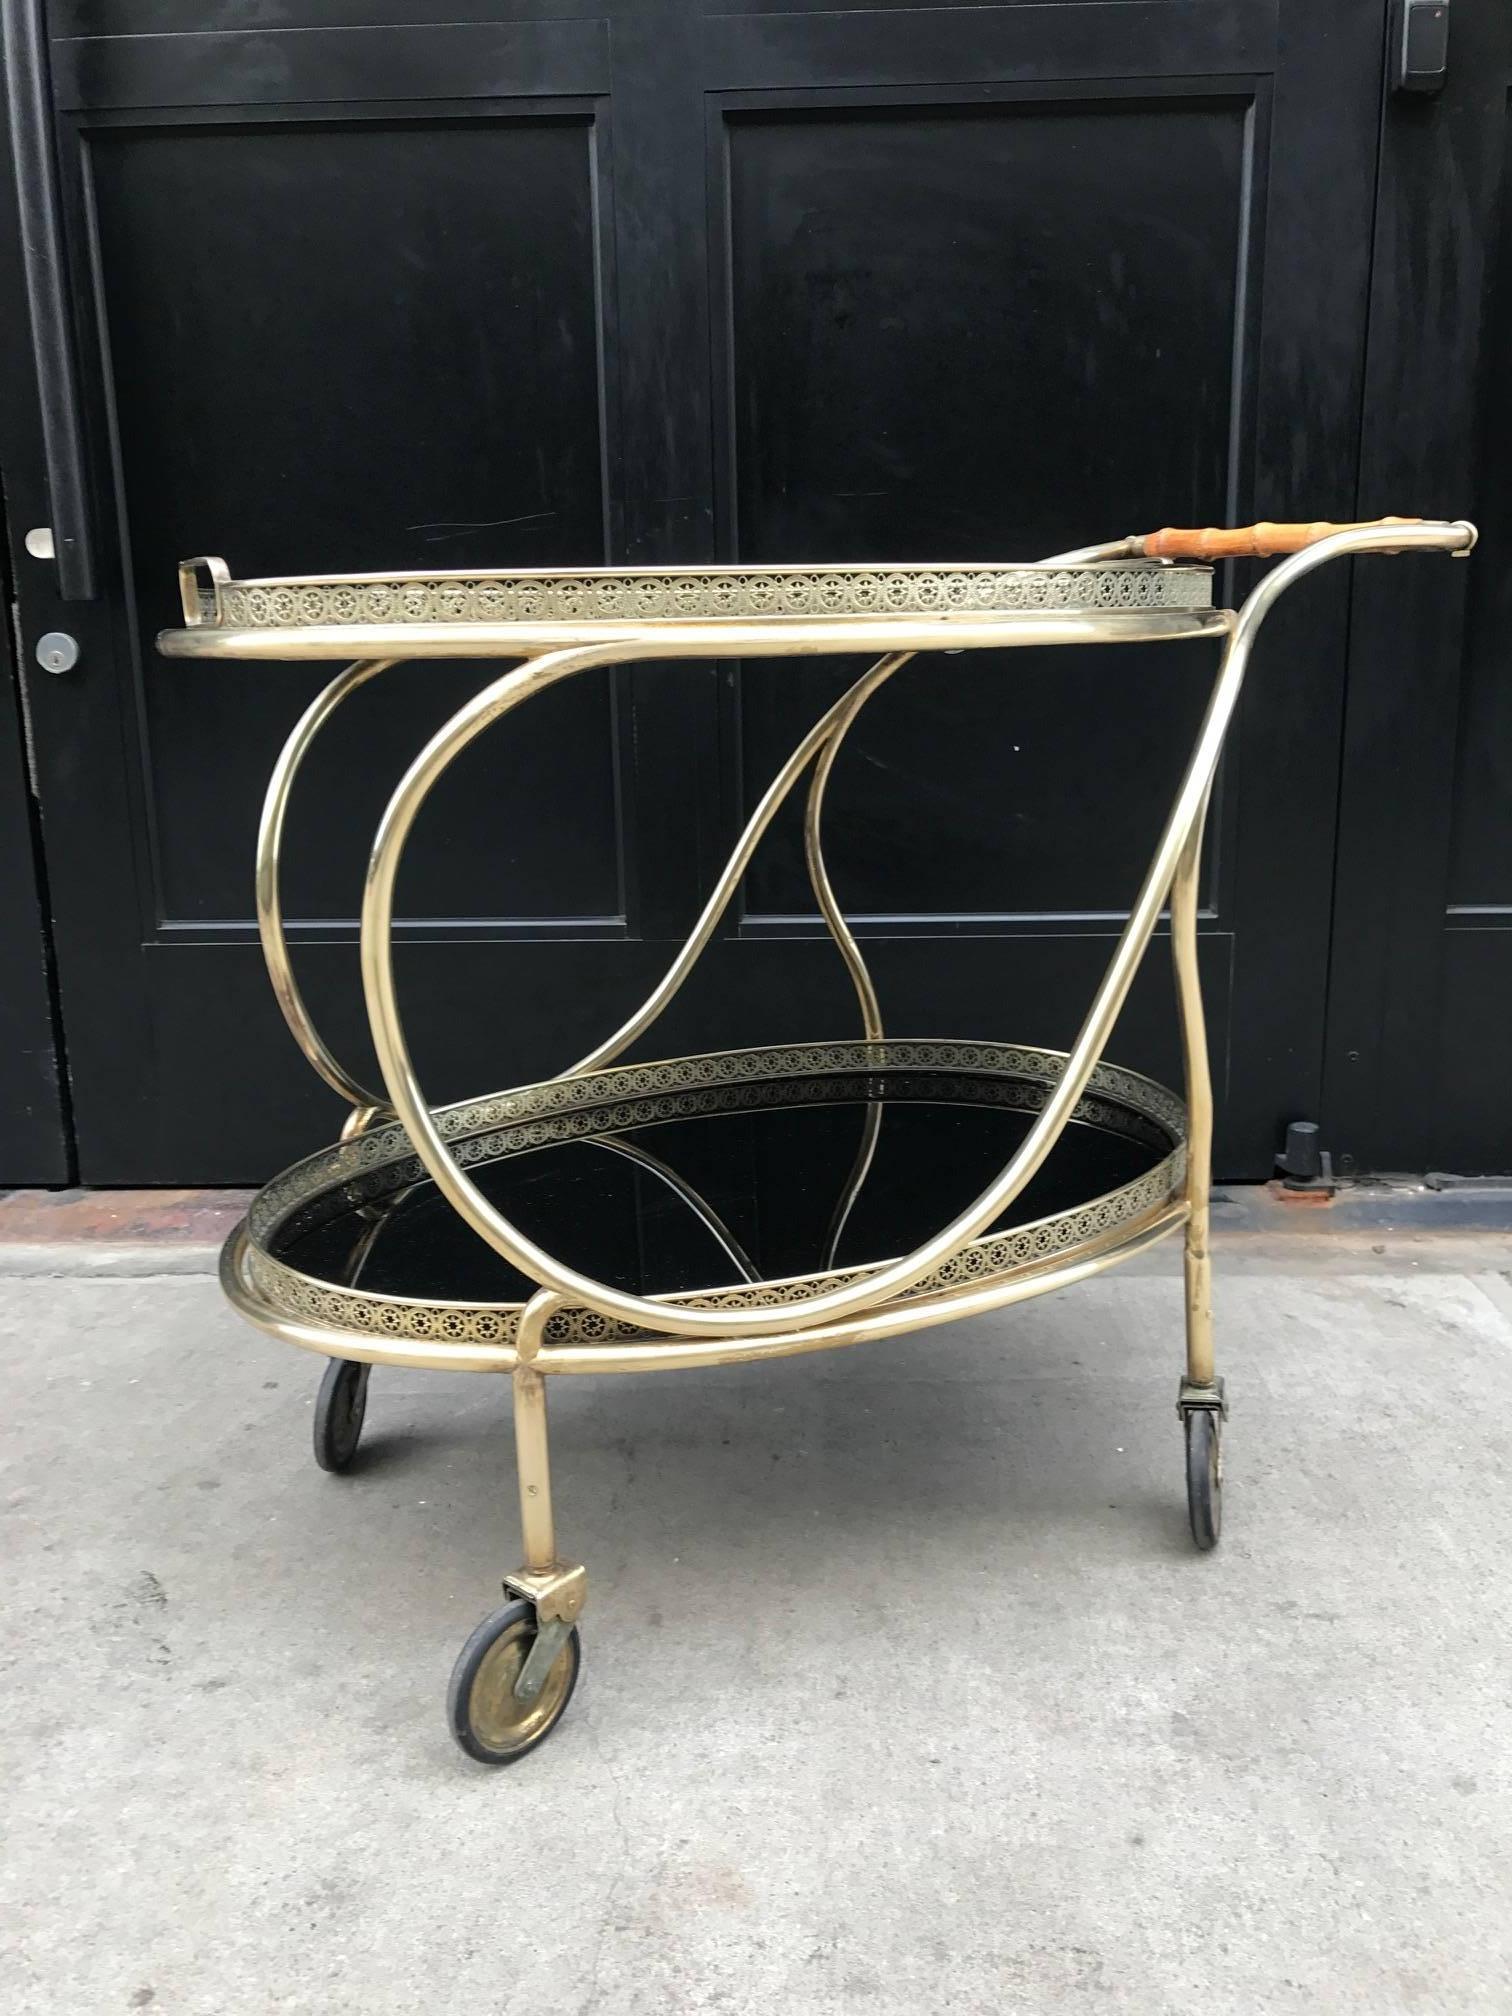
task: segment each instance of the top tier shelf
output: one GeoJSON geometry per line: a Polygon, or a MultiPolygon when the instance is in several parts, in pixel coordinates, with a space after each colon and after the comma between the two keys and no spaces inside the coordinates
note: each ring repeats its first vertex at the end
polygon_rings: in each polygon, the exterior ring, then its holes
{"type": "Polygon", "coordinates": [[[867,649],[979,648],[1012,642],[1126,640],[1199,635],[1226,627],[1227,617],[1213,610],[1210,568],[1136,559],[1076,565],[879,565],[441,572],[237,579],[218,558],[185,561],[179,570],[186,626],[161,633],[158,646],[167,656],[258,659],[510,656],[621,640],[639,656],[656,655],[652,643],[677,651],[747,649],[779,655],[867,649]]]}

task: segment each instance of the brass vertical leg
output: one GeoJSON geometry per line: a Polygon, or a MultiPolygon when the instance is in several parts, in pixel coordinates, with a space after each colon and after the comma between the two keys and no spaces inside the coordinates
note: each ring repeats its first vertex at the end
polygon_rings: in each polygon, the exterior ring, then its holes
{"type": "Polygon", "coordinates": [[[1208,806],[1205,795],[1174,872],[1170,895],[1173,953],[1189,1115],[1186,1186],[1188,1208],[1184,1260],[1186,1319],[1186,1372],[1179,1386],[1177,1409],[1183,1428],[1189,1522],[1197,1549],[1209,1552],[1219,1541],[1222,1516],[1222,1423],[1226,1410],[1222,1381],[1215,1376],[1209,1238],[1213,1105],[1210,1068],[1198,965],[1197,890],[1203,826],[1208,806]]]}
{"type": "Polygon", "coordinates": [[[534,1573],[550,1572],[556,1565],[555,1531],[551,1495],[545,1378],[531,1365],[521,1365],[513,1373],[513,1414],[525,1568],[534,1573]]]}
{"type": "Polygon", "coordinates": [[[1213,1109],[1212,1086],[1198,964],[1197,912],[1199,867],[1206,800],[1174,873],[1170,897],[1173,955],[1189,1115],[1186,1185],[1189,1212],[1184,1253],[1187,1351],[1186,1379],[1192,1386],[1213,1387],[1215,1379],[1212,1321],[1209,1234],[1213,1109]]]}
{"type": "Polygon", "coordinates": [[[582,1565],[562,1562],[557,1555],[550,1475],[546,1381],[535,1362],[548,1320],[563,1305],[561,1296],[542,1289],[522,1311],[516,1337],[518,1360],[513,1376],[513,1413],[524,1558],[523,1567],[505,1578],[506,1591],[526,1597],[534,1604],[543,1639],[560,1638],[579,1618],[586,1596],[586,1570],[582,1565]]]}
{"type": "MultiPolygon", "coordinates": [[[[506,1591],[528,1597],[534,1604],[537,1626],[535,1638],[511,1689],[514,1700],[524,1708],[537,1701],[582,1610],[586,1592],[586,1570],[580,1565],[566,1565],[557,1560],[550,1480],[546,1383],[532,1362],[520,1362],[513,1374],[513,1414],[525,1563],[523,1569],[506,1579],[506,1591]]],[[[538,1342],[543,1317],[532,1332],[538,1342]]]]}
{"type": "Polygon", "coordinates": [[[564,1712],[576,1684],[582,1654],[576,1626],[586,1595],[586,1569],[557,1560],[551,1495],[545,1380],[535,1363],[547,1322],[562,1298],[543,1290],[522,1311],[516,1338],[517,1361],[513,1375],[513,1413],[525,1565],[504,1579],[505,1594],[515,1599],[483,1621],[460,1651],[448,1688],[447,1713],[453,1735],[465,1751],[480,1762],[499,1765],[522,1757],[544,1740],[564,1712]]]}

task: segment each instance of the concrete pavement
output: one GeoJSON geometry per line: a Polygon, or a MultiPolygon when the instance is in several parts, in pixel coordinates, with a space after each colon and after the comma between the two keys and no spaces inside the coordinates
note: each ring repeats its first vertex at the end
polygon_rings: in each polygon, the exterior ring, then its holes
{"type": "Polygon", "coordinates": [[[492,1774],[454,1751],[441,1717],[449,1664],[516,1556],[506,1392],[493,1379],[375,1372],[363,1463],[344,1479],[319,1474],[307,1454],[317,1363],[241,1327],[202,1274],[0,1279],[5,1531],[0,2008],[14,2016],[592,2012],[811,2012],[1175,2016],[1512,2011],[1512,1301],[1506,1243],[1481,1232],[1419,1244],[1380,1233],[1219,1253],[1218,1319],[1232,1402],[1223,1546],[1197,1558],[1186,1537],[1174,1396],[1181,1352],[1177,1254],[971,1325],[766,1368],[563,1384],[553,1395],[559,1522],[592,1574],[582,1685],[562,1727],[533,1759],[492,1774]]]}

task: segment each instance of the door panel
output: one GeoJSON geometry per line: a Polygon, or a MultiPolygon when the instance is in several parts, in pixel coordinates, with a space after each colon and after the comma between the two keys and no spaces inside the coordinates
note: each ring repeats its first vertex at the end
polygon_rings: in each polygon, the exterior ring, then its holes
{"type": "MultiPolygon", "coordinates": [[[[1248,207],[1252,189],[1247,104],[1113,98],[1087,103],[1028,99],[731,115],[728,127],[735,544],[742,559],[1035,556],[1128,526],[1216,522],[1226,511],[1248,207]]],[[[1032,915],[1117,916],[1168,803],[1211,676],[1211,654],[1179,647],[978,655],[905,673],[869,709],[834,788],[836,863],[849,905],[863,915],[1024,923],[1032,915]]],[[[804,724],[810,694],[755,667],[740,683],[740,734],[747,798],[758,792],[804,724]]],[[[752,914],[811,911],[796,815],[748,885],[752,914]]]]}
{"type": "MultiPolygon", "coordinates": [[[[334,1127],[340,1112],[289,1047],[262,980],[249,892],[257,802],[273,753],[320,679],[303,668],[166,666],[151,653],[185,554],[221,551],[239,571],[705,560],[1010,559],[1181,519],[1350,515],[1357,447],[1382,14],[1377,1],[1185,0],[742,12],[616,0],[599,19],[413,1],[59,0],[52,14],[58,142],[102,600],[65,606],[46,567],[17,555],[25,633],[68,626],[84,645],[78,679],[32,687],[83,1173],[95,1182],[256,1178],[334,1127]]],[[[556,691],[475,749],[428,810],[404,878],[401,982],[427,1087],[439,1098],[558,1068],[613,1026],[659,976],[768,772],[854,666],[646,667],[556,691]]],[[[1153,648],[921,661],[861,721],[831,789],[832,862],[897,1028],[1069,1040],[1109,952],[1192,733],[1211,654],[1153,648]]],[[[1310,585],[1268,644],[1214,811],[1202,921],[1228,1174],[1265,1174],[1280,1123],[1318,1102],[1347,595],[1343,580],[1310,585]]],[[[360,693],[311,763],[291,818],[289,902],[303,985],[334,1046],[368,1070],[353,922],[368,834],[401,765],[481,673],[407,666],[360,693]]],[[[848,1031],[855,1010],[808,896],[793,824],[776,831],[727,927],[652,1049],[848,1031]]],[[[1113,1046],[1129,1062],[1174,1068],[1169,988],[1157,958],[1113,1046]]],[[[18,399],[3,447],[23,520],[46,522],[46,478],[34,409],[18,399]]]]}
{"type": "MultiPolygon", "coordinates": [[[[716,464],[723,551],[739,560],[1028,557],[1148,525],[1282,515],[1281,498],[1352,500],[1381,15],[1369,5],[1336,10],[1330,35],[1303,9],[1086,6],[721,18],[704,32],[717,393],[716,464]]],[[[994,1036],[1069,1043],[1154,843],[1211,679],[1211,655],[1178,647],[940,659],[905,670],[859,721],[829,791],[832,874],[880,979],[890,1027],[983,1026],[994,1036]]],[[[1218,1165],[1228,1175],[1267,1175],[1285,1119],[1317,1109],[1330,897],[1325,861],[1341,707],[1346,581],[1324,578],[1275,619],[1215,802],[1204,877],[1203,940],[1220,1107],[1218,1165]]],[[[788,990],[844,1013],[833,954],[798,965],[792,939],[818,931],[794,808],[747,882],[744,936],[788,939],[788,990]]],[[[768,667],[742,667],[725,685],[726,802],[747,809],[814,704],[809,690],[768,667]]],[[[1115,1054],[1159,1071],[1175,1068],[1168,993],[1157,961],[1114,1041],[1115,1054]]],[[[768,990],[729,963],[744,1010],[768,990]]],[[[846,668],[825,666],[823,698],[839,690],[846,668]]]]}
{"type": "MultiPolygon", "coordinates": [[[[255,827],[260,786],[300,704],[326,681],[330,667],[226,673],[165,665],[150,648],[156,630],[178,621],[175,565],[211,528],[240,573],[306,572],[600,562],[605,551],[591,120],[471,118],[447,123],[385,120],[111,132],[90,141],[102,302],[131,566],[132,660],[151,798],[156,928],[248,920],[247,833],[255,827]],[[530,205],[479,199],[489,189],[530,188],[530,205]],[[184,244],[207,247],[204,261],[184,261],[184,244]]],[[[452,778],[410,862],[408,909],[430,917],[616,917],[622,912],[610,684],[603,675],[548,695],[511,731],[509,819],[487,782],[498,760],[482,750],[452,778]],[[581,812],[570,824],[541,817],[564,791],[581,812]]],[[[352,919],[365,846],[393,780],[425,737],[481,680],[475,667],[408,672],[357,697],[310,768],[292,841],[288,908],[296,918],[352,919]]]]}
{"type": "MultiPolygon", "coordinates": [[[[574,20],[328,34],[324,30],[70,38],[54,42],[60,150],[105,595],[99,605],[55,605],[48,570],[18,557],[31,621],[72,625],[85,647],[73,689],[36,694],[60,891],[59,956],[75,1026],[81,1164],[89,1181],[233,1181],[259,1177],[341,1115],[291,1048],[265,988],[251,907],[251,845],[267,770],[298,713],[330,673],[314,667],[168,667],[151,649],[156,629],[176,620],[175,563],[191,550],[221,550],[244,572],[603,562],[619,535],[613,176],[604,24],[574,20]]],[[[625,957],[625,942],[656,921],[637,893],[661,849],[668,780],[646,783],[646,765],[674,754],[646,725],[660,703],[643,674],[598,674],[549,694],[448,778],[417,830],[400,901],[425,954],[405,962],[419,1049],[441,1098],[509,1071],[561,1068],[560,1044],[588,1046],[602,1031],[591,1007],[608,985],[647,986],[660,954],[625,957]],[[514,1058],[502,1056],[493,999],[510,998],[514,1058]]],[[[286,902],[302,980],[320,1026],[370,1083],[374,1073],[356,981],[355,920],[368,839],[392,785],[420,742],[489,674],[482,668],[407,666],[362,691],[329,728],[302,775],[290,819],[286,902]]],[[[13,461],[45,521],[45,470],[23,423],[13,461]]],[[[657,875],[658,902],[685,899],[678,876],[657,875]]]]}
{"type": "Polygon", "coordinates": [[[1249,192],[1246,103],[1005,100],[989,107],[974,101],[727,117],[735,535],[743,558],[774,563],[815,546],[837,559],[982,558],[1083,545],[1100,516],[1150,526],[1174,509],[1223,510],[1238,333],[1234,321],[1249,192]]]}
{"type": "Polygon", "coordinates": [[[1384,112],[1361,502],[1416,496],[1419,511],[1474,517],[1481,540],[1464,566],[1360,566],[1355,580],[1325,1115],[1333,1147],[1361,1168],[1501,1173],[1512,1171],[1512,1054],[1505,1035],[1512,977],[1512,720],[1508,640],[1512,614],[1512,422],[1512,15],[1500,0],[1455,0],[1446,89],[1430,101],[1388,96],[1384,112]]]}
{"type": "Polygon", "coordinates": [[[1512,274],[1512,80],[1508,79],[1500,107],[1501,143],[1496,168],[1499,228],[1490,235],[1486,325],[1481,350],[1482,401],[1477,429],[1476,509],[1481,541],[1468,591],[1468,615],[1453,789],[1447,915],[1467,922],[1450,929],[1473,928],[1470,919],[1501,920],[1494,928],[1512,928],[1512,677],[1512,568],[1503,563],[1512,550],[1512,274]]]}
{"type": "Polygon", "coordinates": [[[1474,508],[1481,537],[1467,589],[1468,600],[1455,763],[1450,794],[1450,856],[1442,926],[1442,971],[1438,993],[1437,1085],[1426,1159],[1435,1167],[1473,1173],[1512,1173],[1512,1064],[1507,1037],[1508,1006],[1512,1001],[1512,46],[1506,37],[1502,89],[1492,119],[1499,129],[1495,176],[1498,225],[1489,232],[1488,312],[1479,360],[1480,416],[1475,429],[1474,508]]]}

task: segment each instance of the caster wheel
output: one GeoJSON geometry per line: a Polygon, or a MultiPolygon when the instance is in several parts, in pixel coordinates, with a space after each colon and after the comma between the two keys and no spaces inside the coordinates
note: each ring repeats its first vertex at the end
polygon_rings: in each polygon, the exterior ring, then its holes
{"type": "Polygon", "coordinates": [[[1188,1509],[1192,1535],[1198,1550],[1209,1551],[1217,1545],[1221,1530],[1221,1417],[1215,1409],[1203,1407],[1189,1409],[1184,1417],[1188,1509]]]}
{"type": "Polygon", "coordinates": [[[347,1471],[356,1456],[364,1418],[370,1368],[369,1364],[333,1358],[328,1364],[319,1389],[313,1425],[314,1458],[322,1469],[333,1474],[347,1471]]]}
{"type": "Polygon", "coordinates": [[[519,1760],[545,1740],[565,1712],[579,1676],[581,1651],[578,1629],[572,1628],[535,1701],[523,1702],[512,1691],[537,1634],[533,1604],[518,1598],[486,1618],[466,1641],[453,1670],[447,1696],[448,1723],[455,1740],[468,1755],[481,1763],[501,1765],[519,1760]]]}

